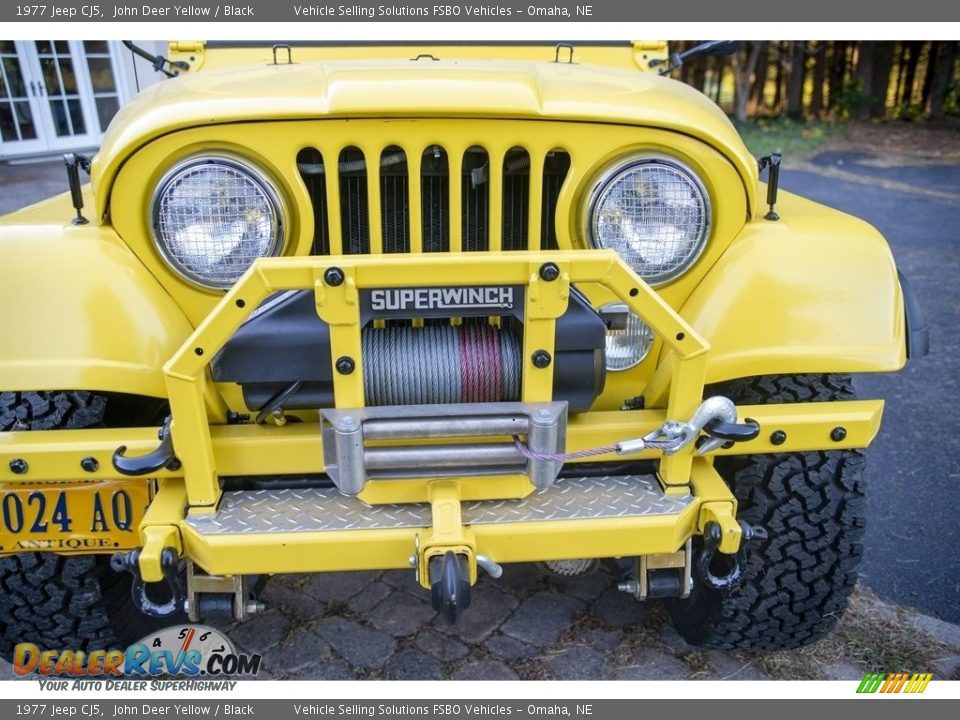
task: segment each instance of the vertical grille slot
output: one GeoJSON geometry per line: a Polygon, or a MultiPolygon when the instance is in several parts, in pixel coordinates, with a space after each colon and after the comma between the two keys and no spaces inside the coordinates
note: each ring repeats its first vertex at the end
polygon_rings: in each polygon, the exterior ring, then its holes
{"type": "Polygon", "coordinates": [[[530,155],[524,148],[513,147],[507,152],[503,165],[502,240],[500,247],[504,250],[528,250],[528,223],[530,172],[530,155]]]}
{"type": "Polygon", "coordinates": [[[554,149],[548,153],[544,161],[543,178],[541,229],[541,248],[546,249],[558,249],[558,244],[556,222],[556,212],[559,195],[570,169],[571,162],[569,154],[561,149],[554,149]]]}
{"type": "Polygon", "coordinates": [[[367,168],[363,152],[358,147],[347,147],[342,150],[339,156],[340,211],[344,254],[368,254],[370,250],[367,178],[367,168]]]}
{"type": "Polygon", "coordinates": [[[383,241],[383,252],[388,253],[410,253],[408,181],[408,171],[406,155],[402,148],[391,146],[383,150],[380,159],[381,222],[383,241]]]}
{"type": "Polygon", "coordinates": [[[449,164],[447,152],[439,146],[430,146],[423,152],[421,163],[422,239],[423,252],[446,252],[450,250],[448,205],[449,201],[449,164]]]}
{"type": "Polygon", "coordinates": [[[461,195],[462,219],[462,250],[467,251],[485,251],[489,249],[488,221],[489,203],[489,155],[483,147],[474,146],[467,149],[463,157],[461,195]]]}
{"type": "Polygon", "coordinates": [[[339,150],[308,147],[298,151],[296,165],[309,195],[314,218],[313,255],[429,252],[558,249],[556,214],[560,193],[571,170],[571,156],[559,147],[535,156],[524,147],[514,147],[495,157],[483,146],[471,146],[461,153],[457,148],[452,163],[447,149],[433,144],[422,152],[393,145],[379,151],[350,146],[339,150]]]}
{"type": "Polygon", "coordinates": [[[315,148],[305,148],[298,153],[296,158],[298,170],[310,196],[313,211],[314,223],[314,234],[311,254],[316,255],[330,255],[329,225],[327,213],[325,168],[322,154],[315,148]]]}

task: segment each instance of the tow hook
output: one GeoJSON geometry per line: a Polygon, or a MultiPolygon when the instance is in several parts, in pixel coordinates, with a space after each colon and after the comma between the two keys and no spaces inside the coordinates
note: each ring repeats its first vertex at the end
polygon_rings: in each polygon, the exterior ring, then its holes
{"type": "Polygon", "coordinates": [[[133,575],[131,593],[134,603],[141,612],[152,617],[166,617],[184,609],[186,597],[185,589],[179,577],[177,565],[177,553],[173,548],[167,547],[161,553],[161,563],[164,579],[169,589],[170,599],[163,603],[157,603],[149,598],[146,585],[142,578],[139,567],[140,548],[124,553],[116,553],[111,557],[110,564],[113,570],[119,572],[125,571],[133,575]]]}
{"type": "Polygon", "coordinates": [[[438,612],[451,624],[456,622],[463,610],[470,606],[471,598],[471,589],[467,556],[449,550],[442,556],[436,555],[430,559],[429,564],[431,591],[431,603],[434,610],[438,612]]]}
{"type": "Polygon", "coordinates": [[[735,404],[728,398],[721,396],[713,396],[703,401],[688,422],[669,420],[660,427],[647,435],[642,440],[626,441],[617,444],[617,452],[621,454],[638,451],[650,447],[660,447],[666,456],[674,454],[701,438],[697,446],[697,453],[702,456],[719,449],[728,443],[749,441],[757,437],[761,428],[756,422],[748,420],[744,423],[737,423],[737,410],[735,404]],[[708,437],[700,438],[701,432],[705,432],[708,437]]]}
{"type": "Polygon", "coordinates": [[[719,590],[730,589],[738,585],[742,579],[747,560],[748,544],[756,540],[766,540],[768,536],[766,530],[760,527],[754,527],[743,521],[739,521],[742,532],[739,550],[732,558],[732,567],[724,576],[716,576],[711,572],[710,567],[716,553],[721,537],[721,529],[718,523],[712,521],[705,524],[703,536],[703,549],[697,561],[697,577],[709,587],[719,590]]]}
{"type": "Polygon", "coordinates": [[[112,464],[118,473],[129,476],[140,476],[154,473],[162,469],[177,470],[181,465],[179,460],[175,456],[170,428],[171,418],[167,417],[158,432],[160,443],[158,447],[146,455],[129,457],[125,456],[126,446],[121,446],[116,449],[112,458],[112,464]]]}

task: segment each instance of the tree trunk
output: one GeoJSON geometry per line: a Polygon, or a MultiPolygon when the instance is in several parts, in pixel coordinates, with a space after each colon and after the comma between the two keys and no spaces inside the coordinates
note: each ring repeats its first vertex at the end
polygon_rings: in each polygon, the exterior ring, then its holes
{"type": "Polygon", "coordinates": [[[860,95],[860,101],[854,113],[856,119],[865,120],[870,117],[871,103],[870,99],[873,93],[873,81],[875,49],[876,42],[870,41],[861,41],[858,45],[858,59],[856,76],[859,83],[860,95]]]}
{"type": "Polygon", "coordinates": [[[922,89],[921,100],[921,108],[927,108],[929,103],[934,72],[935,61],[938,55],[939,47],[941,43],[933,40],[930,45],[929,49],[924,82],[922,89]]]}
{"type": "Polygon", "coordinates": [[[933,77],[930,97],[929,116],[932,120],[942,117],[944,100],[950,88],[954,65],[956,60],[958,43],[955,41],[941,43],[933,68],[933,77]]]}
{"type": "Polygon", "coordinates": [[[754,41],[747,43],[747,47],[743,48],[732,56],[735,83],[734,112],[735,119],[742,124],[748,120],[748,105],[753,78],[756,72],[761,48],[767,43],[754,41]]]}
{"type": "Polygon", "coordinates": [[[895,65],[897,70],[894,94],[894,105],[899,104],[902,92],[902,87],[905,73],[906,57],[908,53],[908,43],[902,42],[898,44],[895,65]]]}
{"type": "Polygon", "coordinates": [[[810,114],[815,118],[819,118],[823,112],[824,85],[826,73],[826,47],[827,43],[823,41],[818,41],[814,56],[813,79],[813,85],[810,106],[810,114]]]}
{"type": "Polygon", "coordinates": [[[916,78],[916,73],[923,45],[923,42],[907,42],[906,47],[907,53],[906,57],[902,87],[898,100],[902,105],[905,111],[912,104],[913,88],[916,78]]]}
{"type": "Polygon", "coordinates": [[[692,67],[690,72],[691,78],[691,84],[702,93],[705,93],[706,73],[706,57],[702,56],[693,59],[691,62],[692,67]]]}
{"type": "Polygon", "coordinates": [[[783,97],[784,93],[783,88],[785,76],[784,67],[786,60],[785,48],[787,44],[780,42],[777,47],[777,51],[775,81],[775,92],[773,102],[774,115],[779,115],[782,113],[783,97]]]}
{"type": "Polygon", "coordinates": [[[833,110],[836,106],[843,89],[846,76],[847,66],[847,52],[849,44],[845,41],[836,41],[833,43],[828,83],[827,107],[828,111],[833,110]]]}
{"type": "Polygon", "coordinates": [[[767,42],[760,42],[761,48],[758,59],[748,107],[748,112],[751,116],[755,115],[764,107],[765,101],[765,88],[768,75],[770,52],[767,42]]]}
{"type": "Polygon", "coordinates": [[[887,98],[894,54],[894,44],[890,42],[876,42],[874,56],[873,82],[872,91],[870,95],[870,118],[883,118],[886,112],[887,98]]]}
{"type": "Polygon", "coordinates": [[[721,100],[722,85],[724,76],[726,58],[723,56],[717,56],[715,59],[715,65],[716,83],[714,97],[714,101],[719,107],[721,100]]]}
{"type": "MultiPolygon", "coordinates": [[[[691,63],[684,63],[680,69],[679,77],[680,81],[686,84],[691,84],[692,75],[691,72],[691,63]]],[[[670,49],[677,53],[682,53],[691,46],[689,42],[685,41],[678,41],[675,48],[670,49]]]]}
{"type": "Polygon", "coordinates": [[[787,84],[787,115],[794,119],[803,119],[803,95],[806,60],[805,43],[801,41],[791,42],[791,47],[789,67],[789,74],[787,84]]]}

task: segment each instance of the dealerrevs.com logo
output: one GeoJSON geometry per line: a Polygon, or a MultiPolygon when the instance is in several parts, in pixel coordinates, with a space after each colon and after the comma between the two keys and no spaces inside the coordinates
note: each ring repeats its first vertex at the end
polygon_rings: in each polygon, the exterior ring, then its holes
{"type": "Polygon", "coordinates": [[[88,652],[68,648],[41,650],[36,644],[25,642],[17,644],[14,649],[13,668],[17,675],[37,674],[43,678],[65,678],[57,680],[41,680],[41,689],[65,690],[73,679],[70,689],[136,690],[159,689],[194,689],[203,690],[232,689],[236,682],[226,679],[238,676],[255,676],[260,671],[261,655],[238,652],[230,640],[214,628],[201,625],[186,624],[172,627],[148,635],[123,650],[96,650],[88,652]],[[187,678],[187,682],[154,679],[161,678],[187,678]]]}

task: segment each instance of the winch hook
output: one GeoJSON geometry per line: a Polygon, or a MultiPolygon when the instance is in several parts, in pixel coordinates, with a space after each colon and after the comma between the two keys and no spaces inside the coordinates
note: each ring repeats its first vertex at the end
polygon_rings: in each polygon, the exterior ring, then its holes
{"type": "Polygon", "coordinates": [[[140,549],[138,548],[126,553],[116,553],[111,557],[110,566],[116,572],[129,572],[133,577],[131,592],[134,603],[141,612],[152,617],[166,617],[184,609],[186,597],[186,593],[177,569],[177,552],[172,548],[168,547],[163,549],[161,556],[161,567],[165,581],[170,591],[170,599],[163,603],[158,603],[150,599],[139,568],[140,549]]]}
{"type": "Polygon", "coordinates": [[[731,589],[740,583],[747,561],[748,543],[754,540],[765,540],[768,536],[766,530],[760,527],[754,527],[743,521],[739,521],[742,533],[739,550],[732,558],[732,567],[724,576],[713,575],[710,566],[716,554],[721,538],[721,529],[718,523],[711,521],[706,523],[703,534],[703,548],[696,564],[698,578],[709,587],[719,590],[731,589]]]}
{"type": "MultiPolygon", "coordinates": [[[[670,420],[643,438],[642,448],[643,444],[661,446],[665,455],[671,455],[681,450],[700,437],[701,431],[709,435],[697,446],[697,454],[703,455],[721,448],[726,442],[741,442],[754,439],[759,434],[760,428],[756,422],[737,423],[737,409],[732,400],[723,396],[714,396],[704,400],[687,423],[670,420]]],[[[622,447],[631,443],[621,443],[622,447]]]]}

